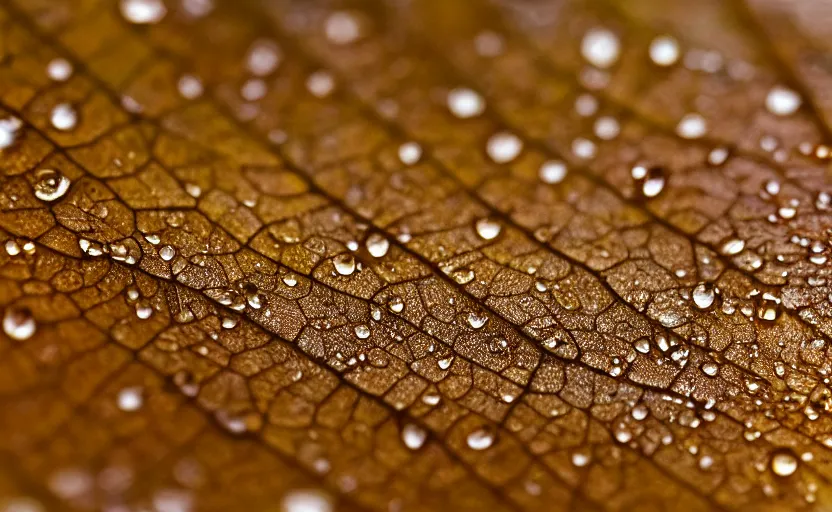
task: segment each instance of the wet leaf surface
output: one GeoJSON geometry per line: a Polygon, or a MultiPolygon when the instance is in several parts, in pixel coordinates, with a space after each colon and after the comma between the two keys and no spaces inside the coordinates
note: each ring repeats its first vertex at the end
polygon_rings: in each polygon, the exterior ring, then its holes
{"type": "Polygon", "coordinates": [[[438,0],[351,2],[291,0],[1,0],[0,5],[0,297],[0,505],[3,511],[416,510],[825,510],[832,505],[832,346],[830,130],[832,70],[828,2],[730,1],[458,1],[438,0]]]}

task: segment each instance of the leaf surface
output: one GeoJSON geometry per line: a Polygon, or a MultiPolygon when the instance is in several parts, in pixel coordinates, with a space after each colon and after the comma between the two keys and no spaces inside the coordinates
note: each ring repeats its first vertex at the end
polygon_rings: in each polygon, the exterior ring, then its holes
{"type": "Polygon", "coordinates": [[[5,511],[397,510],[826,510],[832,503],[832,443],[830,235],[830,80],[829,4],[742,0],[688,2],[649,0],[333,2],[296,0],[1,0],[0,5],[0,295],[4,328],[0,344],[0,501],[5,511]]]}

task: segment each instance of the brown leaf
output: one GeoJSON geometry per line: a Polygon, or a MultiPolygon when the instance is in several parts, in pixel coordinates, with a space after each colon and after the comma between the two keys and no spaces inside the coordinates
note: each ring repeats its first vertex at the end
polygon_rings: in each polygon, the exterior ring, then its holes
{"type": "Polygon", "coordinates": [[[825,510],[832,505],[832,403],[830,205],[832,46],[829,3],[752,0],[371,1],[245,0],[0,0],[0,244],[0,298],[3,320],[0,354],[0,507],[2,511],[402,510],[825,510]]]}

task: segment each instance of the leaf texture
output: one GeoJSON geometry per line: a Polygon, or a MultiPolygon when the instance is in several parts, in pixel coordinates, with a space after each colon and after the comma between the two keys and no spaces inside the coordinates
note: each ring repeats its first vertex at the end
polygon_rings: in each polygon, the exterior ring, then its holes
{"type": "Polygon", "coordinates": [[[828,510],[832,505],[832,346],[830,147],[832,117],[829,3],[744,0],[485,0],[335,1],[279,0],[0,0],[0,302],[3,313],[0,358],[0,511],[62,510],[149,511],[672,510],[828,510]]]}

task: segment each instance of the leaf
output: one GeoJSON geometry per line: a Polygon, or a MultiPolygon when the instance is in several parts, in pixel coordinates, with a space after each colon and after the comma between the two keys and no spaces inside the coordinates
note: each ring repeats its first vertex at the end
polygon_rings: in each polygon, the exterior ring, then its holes
{"type": "Polygon", "coordinates": [[[827,2],[610,0],[535,2],[521,0],[374,2],[155,0],[2,0],[0,79],[0,295],[4,331],[0,345],[0,499],[4,511],[81,510],[287,510],[825,510],[832,502],[832,433],[830,263],[830,49],[827,2]]]}

